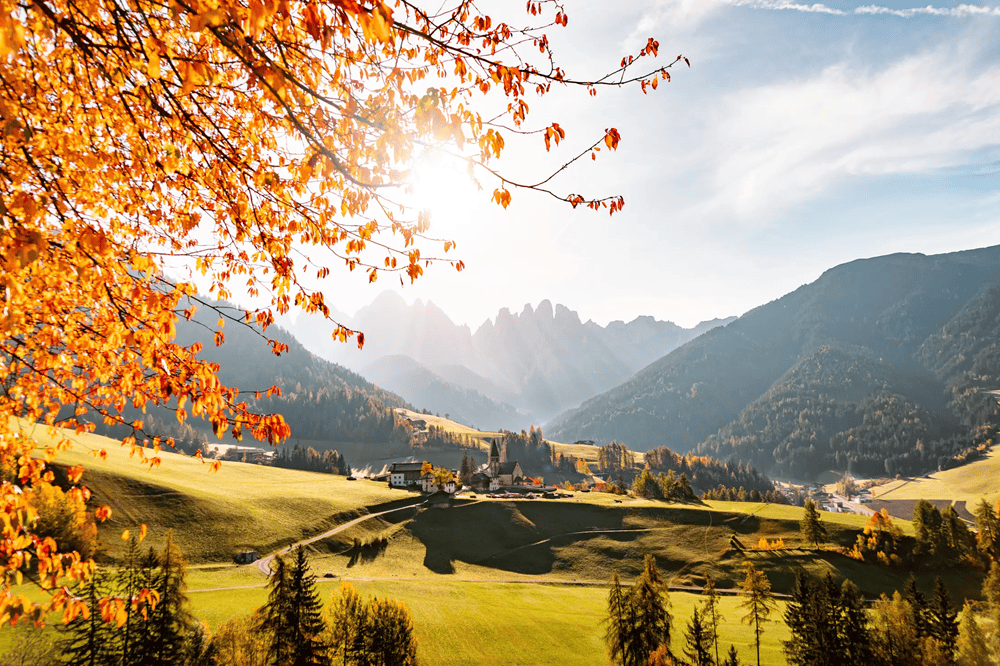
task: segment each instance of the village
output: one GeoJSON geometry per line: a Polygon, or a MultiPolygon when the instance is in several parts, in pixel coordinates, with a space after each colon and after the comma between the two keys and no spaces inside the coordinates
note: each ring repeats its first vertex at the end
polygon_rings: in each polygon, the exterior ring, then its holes
{"type": "Polygon", "coordinates": [[[544,486],[539,480],[531,478],[524,473],[518,461],[506,461],[496,441],[492,441],[489,461],[471,476],[470,482],[464,484],[459,480],[457,471],[435,467],[429,461],[393,463],[384,474],[373,476],[373,480],[386,480],[390,487],[419,491],[428,496],[426,503],[430,506],[443,506],[449,504],[456,494],[465,491],[488,493],[488,497],[517,497],[532,498],[540,495],[547,498],[555,498],[557,488],[544,486]]]}

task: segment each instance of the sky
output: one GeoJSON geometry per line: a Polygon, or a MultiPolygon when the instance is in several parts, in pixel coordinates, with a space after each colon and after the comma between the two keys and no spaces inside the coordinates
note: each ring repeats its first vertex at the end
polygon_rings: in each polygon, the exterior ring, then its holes
{"type": "MultiPolygon", "coordinates": [[[[627,206],[615,216],[570,207],[543,195],[515,190],[507,211],[489,202],[492,183],[481,193],[459,174],[429,166],[422,175],[420,197],[434,212],[432,234],[453,239],[467,270],[458,273],[444,265],[433,266],[413,286],[387,275],[370,287],[363,276],[334,271],[325,292],[334,307],[350,315],[385,289],[395,289],[408,301],[431,300],[456,322],[476,327],[505,307],[515,312],[549,298],[601,324],[648,315],[689,326],[706,319],[741,314],[812,281],[833,266],[856,259],[900,252],[941,253],[1000,244],[1000,3],[919,5],[893,0],[877,5],[837,0],[814,4],[757,0],[630,0],[614,3],[566,0],[569,27],[548,32],[560,63],[572,78],[591,78],[610,69],[652,36],[659,40],[662,65],[683,53],[692,65],[673,68],[671,82],[644,96],[639,89],[601,90],[595,98],[577,89],[555,89],[543,99],[527,98],[537,127],[558,121],[568,134],[560,147],[546,154],[540,138],[508,139],[508,150],[498,165],[515,179],[541,178],[613,126],[623,135],[618,151],[578,163],[552,181],[556,190],[596,196],[622,194],[627,206]]],[[[504,19],[524,23],[523,3],[504,3],[518,9],[504,19]]]]}

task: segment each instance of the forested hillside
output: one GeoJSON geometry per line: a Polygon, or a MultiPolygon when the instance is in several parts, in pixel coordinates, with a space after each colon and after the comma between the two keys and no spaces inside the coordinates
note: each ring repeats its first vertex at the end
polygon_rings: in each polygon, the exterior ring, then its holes
{"type": "Polygon", "coordinates": [[[985,445],[997,422],[997,403],[982,392],[1000,386],[997,327],[1000,322],[1000,247],[941,255],[896,255],[852,262],[827,271],[819,279],[681,347],[642,370],[624,384],[559,417],[545,428],[555,440],[618,440],[639,451],[666,444],[679,452],[694,450],[724,459],[733,455],[775,474],[810,475],[830,467],[876,473],[911,473],[950,465],[985,445]]]}
{"type": "MultiPolygon", "coordinates": [[[[198,356],[220,365],[218,376],[225,385],[238,387],[253,410],[263,413],[281,413],[292,428],[291,439],[361,442],[376,446],[408,440],[407,429],[399,423],[392,408],[408,406],[402,398],[378,387],[352,371],[311,354],[288,332],[278,327],[269,327],[265,336],[289,345],[278,357],[273,353],[258,330],[229,320],[221,330],[218,325],[220,311],[201,305],[190,322],[182,317],[177,323],[176,343],[188,346],[201,342],[203,349],[198,356]],[[272,386],[278,386],[282,393],[268,397],[265,392],[272,386]],[[215,333],[220,330],[224,335],[224,344],[215,345],[215,333]]],[[[154,434],[173,437],[183,444],[198,440],[189,427],[179,424],[170,409],[154,409],[142,419],[157,430],[154,434]]],[[[208,423],[192,417],[185,423],[213,440],[208,423]]],[[[242,319],[243,310],[224,303],[213,303],[224,313],[242,319]]],[[[111,429],[99,427],[100,433],[123,436],[124,428],[111,429]]]]}

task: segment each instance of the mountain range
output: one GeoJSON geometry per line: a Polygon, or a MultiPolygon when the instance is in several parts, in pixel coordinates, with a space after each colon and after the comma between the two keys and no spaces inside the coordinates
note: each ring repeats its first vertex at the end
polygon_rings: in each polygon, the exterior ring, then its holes
{"type": "Polygon", "coordinates": [[[615,387],[558,416],[545,426],[546,436],[559,441],[621,441],[636,451],[666,445],[679,452],[694,451],[726,459],[733,456],[774,474],[805,478],[830,468],[876,474],[912,473],[949,465],[992,443],[1000,413],[996,402],[986,391],[1000,387],[1000,246],[941,255],[899,254],[850,262],[826,271],[819,279],[675,349],[615,387]]]}
{"type": "Polygon", "coordinates": [[[394,292],[384,292],[352,317],[335,312],[334,319],[366,334],[364,350],[330,340],[331,324],[317,317],[300,317],[293,323],[286,318],[280,322],[317,355],[352,369],[386,389],[399,394],[417,406],[484,429],[518,429],[542,423],[562,411],[623,382],[645,366],[710,329],[726,324],[733,319],[706,321],[690,329],[644,315],[629,322],[614,321],[605,326],[582,321],[576,312],[544,299],[535,309],[527,304],[519,314],[505,308],[473,332],[468,326],[456,324],[435,304],[418,300],[410,305],[394,292]]]}

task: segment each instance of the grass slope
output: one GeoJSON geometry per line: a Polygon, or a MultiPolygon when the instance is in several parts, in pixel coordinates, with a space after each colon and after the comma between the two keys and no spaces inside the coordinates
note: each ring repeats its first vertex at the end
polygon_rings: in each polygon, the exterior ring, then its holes
{"type": "Polygon", "coordinates": [[[1000,447],[994,447],[985,458],[962,466],[931,474],[926,477],[913,479],[897,480],[872,489],[872,496],[879,499],[890,500],[946,499],[965,503],[970,513],[974,513],[976,504],[983,498],[992,503],[1000,501],[1000,485],[997,481],[1000,476],[1000,447]]]}
{"type": "MultiPolygon", "coordinates": [[[[66,433],[74,443],[71,450],[57,456],[58,465],[83,465],[86,469],[82,482],[93,491],[92,505],[110,505],[113,517],[99,528],[99,537],[108,554],[115,557],[122,549],[121,532],[144,523],[149,527],[149,544],[159,549],[169,529],[174,529],[175,540],[191,562],[228,562],[239,549],[255,548],[263,554],[301,538],[325,530],[343,521],[345,515],[360,512],[364,507],[404,498],[407,494],[389,489],[386,485],[362,480],[351,482],[342,477],[232,462],[225,462],[217,472],[209,472],[209,466],[193,458],[166,452],[161,453],[162,466],[152,469],[130,457],[118,441],[93,435],[66,433]],[[105,461],[92,454],[103,449],[108,453],[105,461]]],[[[42,447],[52,443],[52,437],[44,426],[24,426],[42,447]]]]}

